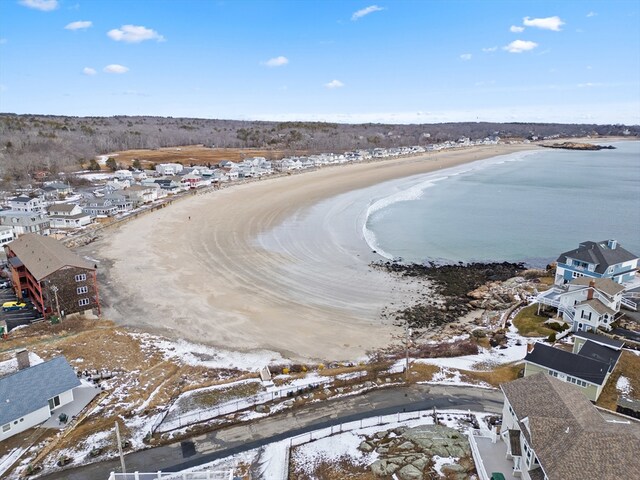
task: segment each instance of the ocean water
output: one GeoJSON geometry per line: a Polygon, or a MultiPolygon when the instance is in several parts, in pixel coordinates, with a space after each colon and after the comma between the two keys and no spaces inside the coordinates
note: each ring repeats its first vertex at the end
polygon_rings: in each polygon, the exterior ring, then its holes
{"type": "Polygon", "coordinates": [[[473,163],[450,170],[414,177],[386,185],[386,195],[379,190],[372,192],[362,222],[362,237],[372,249],[385,258],[414,262],[522,261],[534,266],[543,266],[556,259],[558,254],[577,247],[580,241],[614,238],[629,251],[640,254],[640,141],[614,143],[617,149],[586,152],[547,149],[516,153],[473,163]]]}

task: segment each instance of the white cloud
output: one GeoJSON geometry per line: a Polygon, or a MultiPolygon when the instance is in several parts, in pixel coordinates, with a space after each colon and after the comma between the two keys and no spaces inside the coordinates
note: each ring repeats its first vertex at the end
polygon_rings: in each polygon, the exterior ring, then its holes
{"type": "Polygon", "coordinates": [[[96,74],[97,73],[96,70],[90,67],[84,67],[83,70],[83,74],[91,76],[96,74]]]}
{"type": "Polygon", "coordinates": [[[482,48],[482,52],[487,53],[489,53],[494,52],[498,50],[498,48],[497,46],[493,46],[495,47],[482,48]]]}
{"type": "Polygon", "coordinates": [[[70,30],[75,30],[86,29],[92,26],[92,22],[90,21],[76,21],[68,24],[64,27],[65,29],[70,30]]]}
{"type": "Polygon", "coordinates": [[[331,82],[324,84],[324,87],[331,89],[341,88],[345,86],[346,85],[342,82],[334,79],[331,82]]]}
{"type": "Polygon", "coordinates": [[[560,27],[565,24],[558,16],[551,16],[553,17],[539,18],[535,18],[525,17],[523,20],[523,24],[526,26],[555,31],[559,31],[562,29],[560,27]]]}
{"type": "Polygon", "coordinates": [[[351,18],[352,21],[355,21],[365,16],[375,12],[384,10],[385,9],[376,5],[372,5],[357,11],[355,12],[354,12],[351,18]]]}
{"type": "Polygon", "coordinates": [[[287,58],[283,56],[278,56],[261,63],[263,65],[269,67],[278,67],[283,66],[288,64],[289,62],[288,58],[287,58]]]}
{"type": "Polygon", "coordinates": [[[535,49],[538,45],[537,43],[530,41],[520,40],[516,40],[502,48],[511,53],[520,53],[531,50],[535,49]]]}
{"type": "Polygon", "coordinates": [[[524,31],[525,28],[521,26],[517,26],[513,25],[510,28],[510,32],[516,33],[520,33],[524,31]]]}
{"type": "Polygon", "coordinates": [[[151,29],[149,29],[143,26],[128,25],[124,25],[117,29],[112,29],[107,34],[110,38],[116,41],[122,41],[128,43],[139,43],[143,41],[149,40],[164,41],[164,37],[157,32],[151,29]]]}
{"type": "Polygon", "coordinates": [[[58,0],[20,0],[20,4],[27,7],[43,11],[50,11],[54,10],[59,7],[58,0]]]}
{"type": "Polygon", "coordinates": [[[126,73],[130,69],[126,67],[121,65],[115,64],[110,64],[103,68],[104,72],[109,73],[121,74],[126,73]]]}
{"type": "Polygon", "coordinates": [[[592,11],[591,11],[585,16],[589,17],[593,17],[597,15],[597,13],[592,11]]]}
{"type": "Polygon", "coordinates": [[[471,60],[472,56],[472,54],[468,53],[464,53],[466,54],[461,54],[460,57],[461,60],[466,61],[471,60]]]}

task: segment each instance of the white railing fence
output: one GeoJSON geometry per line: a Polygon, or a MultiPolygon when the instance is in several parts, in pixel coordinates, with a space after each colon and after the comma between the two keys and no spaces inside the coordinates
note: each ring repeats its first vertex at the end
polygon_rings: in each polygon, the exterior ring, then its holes
{"type": "Polygon", "coordinates": [[[483,461],[478,448],[475,438],[477,431],[471,431],[467,434],[473,457],[475,464],[477,473],[480,480],[490,480],[483,461]]]}
{"type": "Polygon", "coordinates": [[[267,392],[261,393],[236,401],[232,401],[207,409],[188,414],[180,415],[173,413],[170,408],[166,412],[161,412],[152,424],[151,433],[160,432],[166,432],[234,413],[274,401],[295,397],[297,395],[311,392],[332,381],[330,377],[305,384],[292,386],[267,392]]]}
{"type": "Polygon", "coordinates": [[[146,472],[118,473],[111,472],[107,480],[234,480],[234,470],[216,471],[207,470],[209,471],[173,472],[146,472]]]}

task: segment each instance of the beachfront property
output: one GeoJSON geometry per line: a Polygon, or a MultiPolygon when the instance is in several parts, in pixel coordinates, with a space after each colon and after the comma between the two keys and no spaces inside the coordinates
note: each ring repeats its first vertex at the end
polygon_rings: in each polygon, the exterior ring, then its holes
{"type": "Polygon", "coordinates": [[[79,228],[91,224],[91,216],[82,209],[79,205],[71,203],[57,203],[47,207],[47,211],[51,228],[69,229],[70,228],[79,228]]]}
{"type": "Polygon", "coordinates": [[[0,411],[0,442],[28,429],[41,424],[57,413],[56,411],[74,400],[73,390],[82,384],[76,374],[64,357],[60,356],[39,364],[31,365],[28,352],[22,348],[16,352],[17,371],[4,376],[0,378],[0,403],[2,407],[0,411]]]}
{"type": "Polygon", "coordinates": [[[540,372],[578,386],[587,398],[593,402],[597,401],[620,357],[624,343],[598,335],[578,333],[573,348],[572,352],[553,347],[541,342],[536,342],[524,358],[525,366],[524,376],[526,377],[540,372]]]}
{"type": "Polygon", "coordinates": [[[10,275],[15,293],[20,300],[29,299],[39,313],[45,317],[53,315],[62,316],[74,313],[86,313],[95,309],[100,313],[100,307],[96,275],[96,266],[76,255],[65,247],[56,239],[35,234],[26,234],[4,246],[10,271],[10,275]]]}
{"type": "Polygon", "coordinates": [[[11,227],[16,237],[29,233],[32,233],[40,235],[50,235],[50,222],[48,217],[44,213],[24,212],[10,210],[0,211],[0,226],[6,226],[11,227]]]}
{"type": "Polygon", "coordinates": [[[104,197],[95,197],[88,200],[83,207],[83,212],[88,213],[93,218],[99,218],[110,217],[118,213],[118,207],[115,205],[113,199],[104,197]]]}
{"type": "Polygon", "coordinates": [[[538,303],[538,314],[544,305],[556,308],[564,321],[569,324],[574,332],[585,331],[595,331],[599,329],[611,330],[613,324],[619,316],[621,306],[624,301],[631,303],[623,298],[625,287],[608,278],[599,278],[579,277],[561,286],[557,285],[539,295],[536,299],[538,303]]]}
{"type": "Polygon", "coordinates": [[[16,238],[16,236],[13,229],[9,226],[0,226],[0,245],[3,245],[12,241],[16,238]]]}
{"type": "Polygon", "coordinates": [[[500,436],[507,446],[507,458],[513,461],[513,476],[520,477],[525,480],[582,480],[586,478],[605,480],[636,478],[640,468],[640,438],[637,424],[607,421],[591,403],[578,387],[542,373],[538,373],[501,385],[504,401],[500,436]]]}
{"type": "Polygon", "coordinates": [[[561,254],[558,258],[555,277],[555,285],[561,285],[579,277],[600,278],[609,278],[616,282],[621,284],[633,281],[637,270],[639,257],[623,248],[616,240],[611,239],[598,242],[587,241],[580,243],[578,248],[561,254]]]}

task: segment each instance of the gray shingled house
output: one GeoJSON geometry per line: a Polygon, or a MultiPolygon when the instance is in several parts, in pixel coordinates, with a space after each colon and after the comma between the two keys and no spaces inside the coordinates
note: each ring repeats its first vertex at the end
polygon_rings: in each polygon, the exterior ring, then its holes
{"type": "Polygon", "coordinates": [[[628,423],[607,421],[576,386],[541,373],[500,385],[505,397],[500,435],[507,446],[507,458],[513,461],[513,475],[526,480],[582,480],[586,479],[613,480],[637,478],[640,470],[640,425],[635,422],[628,423]]]}
{"type": "Polygon", "coordinates": [[[17,353],[19,371],[0,378],[0,441],[1,441],[44,422],[55,414],[56,409],[73,401],[73,389],[81,385],[77,376],[64,357],[60,356],[39,364],[31,366],[29,362],[28,351],[22,350],[17,353]]]}

